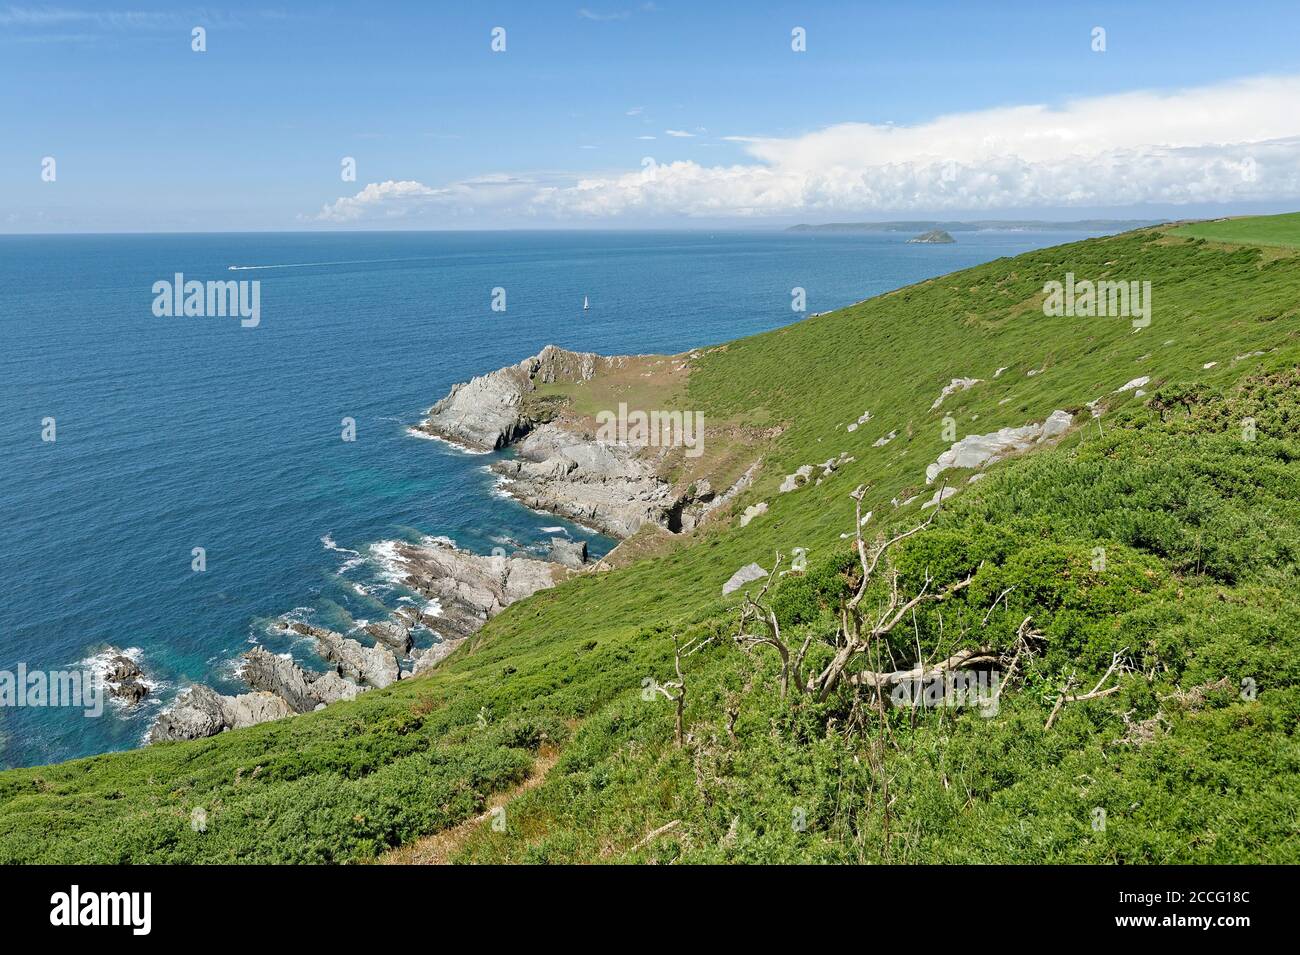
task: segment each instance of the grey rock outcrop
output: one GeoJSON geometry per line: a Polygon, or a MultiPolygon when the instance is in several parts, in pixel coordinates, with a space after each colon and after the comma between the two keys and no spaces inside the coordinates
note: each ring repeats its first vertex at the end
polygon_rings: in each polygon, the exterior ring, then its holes
{"type": "Polygon", "coordinates": [[[379,642],[384,644],[400,657],[410,653],[414,643],[409,626],[404,622],[384,621],[367,624],[364,631],[379,642]]]}
{"type": "Polygon", "coordinates": [[[121,653],[116,653],[109,661],[104,677],[105,688],[110,696],[121,700],[131,707],[141,702],[148,696],[150,688],[144,677],[143,671],[136,661],[121,653]]]}
{"type": "Polygon", "coordinates": [[[449,541],[435,539],[418,545],[400,542],[394,546],[395,568],[405,575],[402,583],[439,604],[440,612],[429,621],[429,626],[445,639],[461,639],[477,631],[489,619],[514,602],[553,586],[570,572],[557,564],[526,557],[497,555],[483,556],[461,550],[449,541]]]}
{"type": "Polygon", "coordinates": [[[937,409],[941,406],[945,399],[955,393],[969,389],[982,380],[975,378],[953,378],[948,385],[944,386],[939,395],[932,404],[931,409],[932,411],[937,409]]]}
{"type": "Polygon", "coordinates": [[[722,595],[726,596],[740,589],[749,583],[769,575],[758,563],[751,563],[737,570],[722,586],[722,595]]]}
{"type": "Polygon", "coordinates": [[[575,352],[548,345],[540,353],[517,364],[454,385],[448,395],[433,405],[426,418],[417,428],[423,432],[479,450],[490,451],[504,447],[528,432],[535,423],[523,410],[524,397],[535,391],[538,385],[564,381],[589,381],[600,367],[617,367],[622,358],[575,352]]]}
{"type": "Polygon", "coordinates": [[[322,706],[345,699],[353,699],[363,688],[352,682],[345,680],[334,671],[317,673],[305,670],[290,659],[278,656],[258,647],[244,654],[241,675],[253,689],[272,693],[284,700],[295,713],[309,712],[322,706]]]}
{"type": "Polygon", "coordinates": [[[1018,428],[1005,428],[984,435],[970,435],[956,442],[926,468],[926,483],[932,483],[939,474],[950,468],[979,468],[1001,460],[1013,454],[1059,436],[1069,429],[1074,416],[1063,410],[1055,410],[1044,422],[1031,424],[1018,428]]]}
{"type": "Polygon", "coordinates": [[[517,446],[516,458],[495,462],[492,469],[509,481],[504,490],[529,507],[561,515],[621,538],[633,535],[645,522],[668,526],[673,509],[679,502],[669,485],[657,476],[654,459],[643,456],[639,447],[600,443],[549,423],[532,430],[517,446]]]}
{"type": "Polygon", "coordinates": [[[329,630],[291,621],[287,626],[293,632],[314,637],[321,656],[336,667],[339,676],[382,689],[401,678],[401,670],[397,657],[391,650],[381,646],[368,647],[355,640],[329,630]]]}
{"type": "Polygon", "coordinates": [[[560,537],[550,538],[549,559],[572,569],[580,569],[587,563],[587,541],[576,540],[560,537]]]}
{"type": "Polygon", "coordinates": [[[785,477],[778,489],[780,493],[788,493],[798,489],[808,483],[811,478],[813,471],[813,465],[802,465],[793,472],[785,477]]]}
{"type": "Polygon", "coordinates": [[[205,685],[195,685],[184,692],[170,709],[162,714],[150,730],[149,742],[193,739],[211,736],[229,729],[236,729],[290,716],[293,712],[288,703],[273,693],[260,691],[234,696],[223,696],[205,685]]]}

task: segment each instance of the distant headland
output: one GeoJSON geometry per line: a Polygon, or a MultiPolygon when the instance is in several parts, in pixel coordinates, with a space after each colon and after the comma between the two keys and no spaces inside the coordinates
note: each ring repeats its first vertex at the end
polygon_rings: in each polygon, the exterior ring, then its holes
{"type": "Polygon", "coordinates": [[[784,230],[790,232],[905,232],[917,234],[933,231],[949,232],[1002,231],[1051,231],[1118,232],[1147,227],[1164,223],[1162,219],[1141,220],[1119,219],[1084,219],[1071,221],[1013,220],[936,221],[922,220],[871,222],[851,222],[795,225],[784,230]]]}

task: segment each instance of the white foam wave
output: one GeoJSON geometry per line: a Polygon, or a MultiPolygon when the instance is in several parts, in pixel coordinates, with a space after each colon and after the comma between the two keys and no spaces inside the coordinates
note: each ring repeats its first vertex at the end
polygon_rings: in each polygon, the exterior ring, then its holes
{"type": "Polygon", "coordinates": [[[489,450],[472,449],[438,436],[418,429],[414,427],[408,427],[406,431],[408,435],[422,439],[434,441],[468,455],[488,455],[494,452],[489,450]]]}

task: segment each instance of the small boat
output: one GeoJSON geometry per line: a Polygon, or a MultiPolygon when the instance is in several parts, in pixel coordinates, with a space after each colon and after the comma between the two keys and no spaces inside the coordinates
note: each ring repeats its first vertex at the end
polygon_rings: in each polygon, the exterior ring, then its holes
{"type": "Polygon", "coordinates": [[[590,309],[588,297],[584,294],[583,309],[585,311],[590,309]]]}

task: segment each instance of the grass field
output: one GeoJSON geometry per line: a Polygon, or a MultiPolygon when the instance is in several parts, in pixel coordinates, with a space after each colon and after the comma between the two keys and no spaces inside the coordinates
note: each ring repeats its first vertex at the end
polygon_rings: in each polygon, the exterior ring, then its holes
{"type": "Polygon", "coordinates": [[[1293,249],[1300,249],[1300,212],[1272,216],[1239,218],[1193,223],[1170,230],[1170,234],[1193,239],[1204,239],[1208,241],[1293,249]]]}
{"type": "MultiPolygon", "coordinates": [[[[785,430],[761,448],[766,465],[732,512],[765,500],[770,511],[747,526],[720,520],[623,569],[581,576],[511,607],[432,673],[312,714],[196,741],[0,773],[0,861],[362,861],[481,813],[493,794],[520,784],[539,751],[560,753],[546,780],[507,804],[505,832],[485,824],[455,844],[466,861],[872,861],[1155,862],[1300,861],[1300,638],[1293,623],[1300,614],[1300,270],[1294,257],[1152,229],[1046,249],[952,274],[713,350],[697,359],[681,401],[716,420],[780,421],[785,430]],[[925,467],[961,435],[1041,421],[1056,408],[1076,415],[1061,444],[996,465],[975,485],[964,470],[945,474],[960,489],[933,525],[900,548],[896,565],[904,586],[975,576],[958,600],[922,609],[884,650],[902,661],[987,640],[1005,643],[1029,614],[1047,637],[992,719],[965,710],[890,711],[883,722],[848,690],[819,703],[780,699],[773,655],[743,653],[733,645],[739,596],[721,597],[720,586],[739,566],[805,548],[809,570],[784,578],[772,601],[784,632],[828,658],[843,595],[854,586],[851,490],[864,484],[871,535],[909,526],[924,516],[925,467]],[[1155,313],[1149,328],[1118,318],[1045,318],[1042,286],[1070,271],[1080,278],[1151,281],[1155,313]],[[714,639],[686,661],[688,743],[675,744],[673,704],[643,687],[673,678],[672,637],[714,639]],[[1092,686],[1117,651],[1132,665],[1114,696],[1067,706],[1049,734],[1043,726],[1066,679],[1092,686]],[[822,483],[779,494],[782,476],[847,451],[855,459],[822,483]],[[982,379],[931,410],[940,389],[955,376],[982,379]],[[207,832],[190,829],[194,808],[206,810],[207,832]],[[1144,392],[1115,390],[1141,376],[1144,392]],[[868,409],[871,422],[846,431],[868,409]]],[[[1280,235],[1271,218],[1252,228],[1280,235]]]]}

